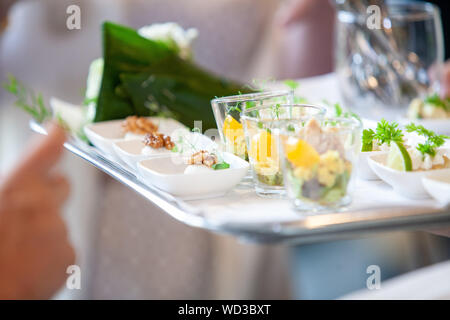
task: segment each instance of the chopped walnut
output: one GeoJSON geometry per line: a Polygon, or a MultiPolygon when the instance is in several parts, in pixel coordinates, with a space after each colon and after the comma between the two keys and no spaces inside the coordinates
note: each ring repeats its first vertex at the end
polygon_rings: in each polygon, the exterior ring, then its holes
{"type": "Polygon", "coordinates": [[[161,133],[155,132],[154,133],[150,133],[146,134],[143,141],[145,145],[157,149],[165,147],[166,149],[171,150],[173,149],[175,145],[171,140],[170,136],[165,135],[161,133]]]}
{"type": "Polygon", "coordinates": [[[131,132],[135,134],[143,135],[143,134],[156,132],[158,130],[158,126],[155,124],[150,120],[144,117],[130,116],[129,115],[122,123],[122,130],[125,132],[131,132]]]}
{"type": "Polygon", "coordinates": [[[194,165],[204,165],[210,168],[215,164],[218,163],[218,159],[216,155],[204,150],[195,153],[190,156],[187,161],[187,164],[194,165]]]}
{"type": "Polygon", "coordinates": [[[172,140],[171,142],[171,137],[166,135],[163,136],[164,144],[166,149],[171,150],[175,147],[175,144],[172,140]]]}

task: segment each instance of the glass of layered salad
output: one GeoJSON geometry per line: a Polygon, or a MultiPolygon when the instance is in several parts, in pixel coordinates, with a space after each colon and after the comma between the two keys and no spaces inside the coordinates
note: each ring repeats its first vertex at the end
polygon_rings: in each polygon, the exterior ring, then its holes
{"type": "MultiPolygon", "coordinates": [[[[293,91],[289,90],[281,90],[279,91],[268,91],[217,98],[212,100],[211,103],[224,151],[229,152],[247,161],[248,161],[248,154],[245,139],[243,125],[241,121],[241,111],[259,106],[279,104],[292,103],[293,99],[293,91]]],[[[250,174],[242,181],[241,185],[251,186],[252,179],[250,174]]]]}
{"type": "Polygon", "coordinates": [[[280,135],[281,154],[285,187],[289,198],[293,200],[295,208],[303,211],[316,212],[332,210],[347,205],[351,202],[351,191],[353,182],[354,170],[353,170],[360,148],[361,123],[355,119],[340,118],[313,117],[299,121],[285,123],[280,135]]]}
{"type": "Polygon", "coordinates": [[[317,116],[321,117],[325,114],[326,109],[318,106],[295,104],[274,104],[269,106],[268,105],[258,106],[244,110],[240,116],[243,121],[249,160],[256,192],[258,195],[266,197],[284,197],[285,191],[280,158],[279,137],[281,127],[285,125],[287,121],[296,122],[306,117],[317,116]]]}

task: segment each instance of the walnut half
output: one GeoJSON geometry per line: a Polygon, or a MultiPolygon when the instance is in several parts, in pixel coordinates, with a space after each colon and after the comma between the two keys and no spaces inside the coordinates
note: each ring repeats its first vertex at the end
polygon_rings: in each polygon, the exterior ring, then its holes
{"type": "Polygon", "coordinates": [[[215,164],[218,163],[218,159],[216,155],[204,150],[201,150],[191,155],[187,160],[187,164],[194,165],[204,165],[210,168],[215,164]]]}
{"type": "Polygon", "coordinates": [[[158,126],[155,124],[150,120],[144,117],[130,116],[129,115],[122,123],[122,130],[125,132],[131,132],[135,134],[143,135],[143,134],[156,132],[158,130],[158,126]]]}
{"type": "Polygon", "coordinates": [[[156,133],[150,133],[146,134],[143,141],[145,145],[157,149],[165,147],[166,149],[171,150],[173,149],[175,145],[171,140],[170,136],[164,135],[165,134],[154,132],[156,133]]]}

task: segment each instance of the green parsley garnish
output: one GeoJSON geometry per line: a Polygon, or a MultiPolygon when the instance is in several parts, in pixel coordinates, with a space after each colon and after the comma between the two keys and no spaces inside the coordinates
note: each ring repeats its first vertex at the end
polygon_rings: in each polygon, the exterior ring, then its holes
{"type": "Polygon", "coordinates": [[[449,139],[450,137],[445,135],[438,135],[434,132],[425,128],[421,125],[417,125],[413,123],[409,123],[405,128],[407,132],[415,132],[420,135],[426,137],[427,139],[425,143],[421,143],[415,148],[424,156],[427,154],[433,157],[436,155],[436,149],[444,144],[446,139],[449,139]]]}
{"type": "Polygon", "coordinates": [[[334,105],[335,111],[336,116],[339,117],[343,114],[343,110],[339,103],[335,103],[334,105]]]}
{"type": "Polygon", "coordinates": [[[382,119],[377,125],[377,126],[374,138],[380,143],[378,144],[382,144],[386,143],[389,147],[391,142],[402,142],[403,140],[403,134],[402,130],[398,128],[398,123],[394,122],[390,123],[384,119],[382,119]]]}
{"type": "Polygon", "coordinates": [[[295,132],[295,127],[291,124],[290,123],[287,127],[287,131],[291,132],[295,132]]]}
{"type": "Polygon", "coordinates": [[[290,79],[288,79],[283,82],[287,87],[288,87],[293,90],[295,90],[299,87],[299,83],[297,81],[290,79]]]}
{"type": "Polygon", "coordinates": [[[230,165],[224,161],[223,162],[217,163],[212,166],[213,169],[215,170],[219,170],[226,169],[230,168],[230,165]]]}
{"type": "Polygon", "coordinates": [[[375,131],[371,129],[367,129],[363,130],[362,139],[362,151],[372,151],[373,147],[373,142],[376,141],[380,145],[384,144],[386,143],[389,147],[391,142],[397,142],[402,143],[403,139],[403,135],[402,130],[398,128],[398,123],[394,122],[390,123],[383,118],[381,121],[377,123],[377,127],[375,131]]]}

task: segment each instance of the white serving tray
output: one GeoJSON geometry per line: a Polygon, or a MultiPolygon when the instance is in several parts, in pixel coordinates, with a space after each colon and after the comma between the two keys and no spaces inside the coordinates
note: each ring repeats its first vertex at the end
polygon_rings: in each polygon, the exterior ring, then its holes
{"type": "MultiPolygon", "coordinates": [[[[302,243],[360,236],[370,233],[398,230],[418,230],[450,226],[450,207],[440,207],[437,202],[431,199],[423,200],[411,200],[395,194],[392,188],[380,181],[369,181],[357,180],[353,202],[345,211],[316,215],[300,214],[293,210],[288,200],[259,198],[252,189],[241,189],[237,187],[223,197],[202,200],[184,201],[158,189],[144,184],[136,177],[134,171],[127,166],[114,161],[97,149],[78,140],[70,140],[64,144],[67,149],[143,196],[175,219],[188,225],[220,233],[231,234],[249,241],[265,242],[302,243]]],[[[34,131],[45,134],[43,126],[31,120],[30,126],[34,131]]]]}

